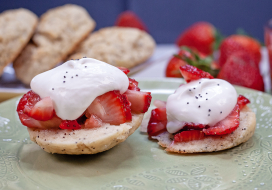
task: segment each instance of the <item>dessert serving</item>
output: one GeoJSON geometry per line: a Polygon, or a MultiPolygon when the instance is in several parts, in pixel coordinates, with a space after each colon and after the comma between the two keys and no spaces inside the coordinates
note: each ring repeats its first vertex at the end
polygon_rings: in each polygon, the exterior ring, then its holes
{"type": "Polygon", "coordinates": [[[245,97],[240,94],[237,98],[237,93],[234,87],[226,81],[219,79],[214,79],[210,74],[190,65],[184,65],[179,68],[187,84],[182,84],[173,94],[168,97],[167,102],[159,101],[154,101],[154,105],[158,108],[152,110],[150,119],[147,128],[147,132],[150,137],[158,140],[160,145],[170,152],[185,153],[210,152],[222,150],[234,147],[248,140],[253,134],[255,130],[256,118],[254,114],[247,105],[250,101],[245,97]]]}
{"type": "Polygon", "coordinates": [[[28,127],[28,131],[30,135],[30,139],[43,148],[46,152],[64,154],[93,154],[107,150],[122,142],[138,128],[141,123],[144,113],[148,110],[151,100],[151,96],[149,92],[141,92],[137,81],[126,76],[129,70],[122,68],[118,68],[97,60],[89,58],[85,58],[78,60],[71,60],[53,69],[35,76],[32,80],[30,85],[32,90],[25,94],[18,103],[17,111],[22,124],[28,127]]]}

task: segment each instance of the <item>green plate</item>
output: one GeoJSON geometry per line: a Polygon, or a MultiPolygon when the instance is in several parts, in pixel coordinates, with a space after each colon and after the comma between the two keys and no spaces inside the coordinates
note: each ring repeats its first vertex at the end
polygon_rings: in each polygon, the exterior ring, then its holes
{"type": "MultiPolygon", "coordinates": [[[[185,154],[187,155],[167,153],[154,141],[148,140],[147,134],[141,134],[139,129],[124,142],[108,151],[94,155],[83,155],[79,156],[67,155],[54,155],[44,152],[40,147],[29,140],[29,136],[25,127],[21,125],[16,112],[16,104],[19,99],[15,98],[0,104],[0,189],[82,189],[99,189],[103,190],[112,189],[122,190],[139,189],[154,189],[173,190],[184,189],[197,190],[220,189],[271,189],[272,185],[272,111],[271,107],[272,99],[270,95],[264,93],[237,87],[238,93],[244,95],[249,98],[252,102],[250,106],[257,115],[257,128],[253,137],[248,141],[234,148],[227,150],[213,153],[185,154]]],[[[152,92],[153,99],[160,99],[165,100],[180,84],[182,80],[167,79],[161,80],[146,80],[140,79],[139,82],[141,89],[152,92]]]]}

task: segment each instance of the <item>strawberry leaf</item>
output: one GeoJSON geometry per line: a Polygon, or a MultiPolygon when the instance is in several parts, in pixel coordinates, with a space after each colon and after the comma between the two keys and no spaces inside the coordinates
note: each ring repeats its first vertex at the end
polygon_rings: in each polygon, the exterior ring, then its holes
{"type": "Polygon", "coordinates": [[[202,57],[197,53],[191,49],[185,46],[183,46],[179,49],[184,50],[190,52],[193,58],[190,57],[185,55],[177,55],[179,54],[174,55],[175,57],[184,61],[188,64],[198,68],[204,71],[209,73],[214,77],[216,77],[219,72],[219,70],[217,69],[213,69],[211,65],[212,65],[213,59],[211,56],[202,56],[202,57]]]}
{"type": "Polygon", "coordinates": [[[215,31],[215,42],[213,44],[213,49],[214,51],[218,50],[221,44],[221,43],[225,37],[226,36],[222,35],[222,34],[217,28],[215,31]]]}

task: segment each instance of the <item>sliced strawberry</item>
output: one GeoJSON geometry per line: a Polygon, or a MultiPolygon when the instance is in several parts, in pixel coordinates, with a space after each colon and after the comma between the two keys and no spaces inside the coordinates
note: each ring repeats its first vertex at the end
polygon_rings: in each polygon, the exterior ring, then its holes
{"type": "Polygon", "coordinates": [[[203,132],[204,131],[196,130],[191,130],[189,131],[183,131],[179,133],[174,136],[174,142],[186,142],[195,140],[199,140],[204,139],[205,135],[203,132]]]}
{"type": "Polygon", "coordinates": [[[54,128],[58,128],[62,120],[59,117],[55,116],[51,119],[46,121],[39,121],[32,118],[26,114],[22,113],[24,114],[19,114],[19,117],[22,124],[30,128],[39,128],[43,129],[54,128]]]}
{"type": "Polygon", "coordinates": [[[54,115],[54,111],[53,102],[51,98],[49,97],[47,97],[42,99],[34,105],[34,106],[31,110],[30,109],[29,116],[37,120],[42,121],[46,121],[52,119],[54,115]]]}
{"type": "Polygon", "coordinates": [[[148,124],[148,130],[147,132],[150,137],[153,136],[159,135],[161,133],[165,131],[166,131],[166,127],[167,121],[163,122],[152,122],[148,124]]]}
{"type": "Polygon", "coordinates": [[[129,78],[129,85],[128,89],[131,90],[141,91],[140,90],[140,88],[138,86],[138,82],[134,79],[129,78]]]}
{"type": "Polygon", "coordinates": [[[58,128],[61,122],[61,119],[59,118],[54,114],[54,115],[50,120],[44,121],[39,121],[29,116],[30,113],[33,107],[35,107],[35,104],[41,100],[40,96],[33,92],[34,91],[30,91],[23,95],[23,96],[20,100],[17,107],[17,111],[19,116],[19,118],[22,124],[28,127],[33,128],[58,128]]]}
{"type": "Polygon", "coordinates": [[[244,95],[239,95],[237,99],[237,103],[239,106],[239,107],[241,111],[244,107],[246,105],[250,103],[250,100],[243,96],[244,95]]]}
{"type": "Polygon", "coordinates": [[[85,128],[97,128],[102,126],[102,120],[98,117],[96,115],[92,114],[87,120],[86,118],[85,125],[84,124],[85,128]]]}
{"type": "Polygon", "coordinates": [[[152,110],[151,115],[151,119],[150,117],[151,122],[158,121],[166,121],[167,119],[166,108],[164,107],[160,108],[156,108],[152,110]]]}
{"type": "Polygon", "coordinates": [[[116,26],[126,27],[130,27],[137,28],[144,31],[147,31],[147,29],[144,23],[143,22],[134,12],[130,11],[125,11],[121,13],[118,17],[116,21],[116,26]]]}
{"type": "Polygon", "coordinates": [[[61,129],[72,129],[77,130],[75,129],[80,129],[81,127],[76,120],[63,120],[59,126],[61,129]]]}
{"type": "Polygon", "coordinates": [[[185,123],[184,128],[183,126],[182,130],[198,130],[202,129],[206,127],[206,125],[200,124],[196,124],[191,122],[189,123],[185,123]]]}
{"type": "Polygon", "coordinates": [[[127,121],[131,121],[132,118],[130,108],[130,102],[129,102],[127,97],[123,94],[122,96],[119,92],[120,91],[110,91],[96,98],[92,103],[87,109],[86,114],[87,117],[90,117],[91,113],[99,117],[103,122],[108,123],[115,125],[118,125],[126,122],[127,121]]]}
{"type": "MultiPolygon", "coordinates": [[[[140,91],[140,88],[138,86],[138,82],[134,79],[129,78],[129,85],[128,89],[133,90],[140,91]]],[[[126,74],[127,74],[131,71],[130,70],[124,67],[117,67],[124,72],[126,74]]]]}
{"type": "Polygon", "coordinates": [[[155,107],[160,108],[166,107],[166,101],[158,100],[154,100],[153,104],[154,104],[155,107]]]}
{"type": "Polygon", "coordinates": [[[25,94],[23,96],[20,100],[17,107],[17,113],[19,110],[22,114],[23,113],[29,114],[29,113],[36,103],[41,100],[40,96],[35,93],[31,90],[29,91],[25,94]]]}
{"type": "Polygon", "coordinates": [[[193,66],[189,65],[185,65],[180,67],[180,71],[182,75],[186,82],[189,82],[193,80],[197,80],[202,78],[206,78],[213,79],[214,77],[207,72],[205,72],[193,66]]]}
{"type": "Polygon", "coordinates": [[[128,99],[131,104],[131,111],[135,113],[145,113],[148,109],[150,105],[152,97],[150,92],[144,92],[132,90],[127,90],[125,93],[128,99]]]}
{"type": "Polygon", "coordinates": [[[80,117],[76,119],[77,123],[80,125],[84,125],[85,122],[87,118],[85,115],[85,111],[80,117]]]}
{"type": "Polygon", "coordinates": [[[239,127],[239,121],[240,111],[239,106],[237,103],[233,110],[226,118],[219,122],[214,126],[207,129],[203,129],[203,131],[205,134],[206,135],[223,135],[232,133],[235,130],[239,127]]]}
{"type": "Polygon", "coordinates": [[[130,121],[132,120],[131,107],[131,103],[128,99],[127,95],[123,94],[121,95],[121,99],[123,102],[123,108],[125,112],[126,117],[126,121],[130,121]]]}
{"type": "Polygon", "coordinates": [[[131,71],[130,70],[124,67],[117,67],[124,72],[126,74],[127,74],[131,71]]]}
{"type": "Polygon", "coordinates": [[[167,117],[166,112],[166,108],[164,107],[162,108],[157,108],[152,110],[151,112],[151,116],[148,124],[147,131],[149,136],[155,136],[165,131],[166,131],[167,117]]]}

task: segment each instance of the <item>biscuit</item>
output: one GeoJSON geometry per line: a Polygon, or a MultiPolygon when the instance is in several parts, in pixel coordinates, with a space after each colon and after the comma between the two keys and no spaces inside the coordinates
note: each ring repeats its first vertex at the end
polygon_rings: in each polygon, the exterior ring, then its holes
{"type": "Polygon", "coordinates": [[[21,53],[14,63],[14,67],[17,78],[21,80],[24,83],[28,85],[33,77],[41,73],[53,68],[58,64],[65,60],[68,55],[69,54],[74,51],[74,50],[82,40],[84,40],[95,27],[95,22],[89,15],[85,9],[81,7],[76,5],[71,5],[69,4],[49,10],[41,16],[40,21],[35,32],[31,42],[26,47],[21,53]]]}
{"type": "Polygon", "coordinates": [[[30,11],[26,9],[20,8],[21,9],[7,10],[0,14],[0,75],[2,75],[4,68],[10,63],[14,61],[19,54],[29,41],[32,36],[34,32],[38,22],[38,18],[35,14],[30,11]]]}
{"type": "Polygon", "coordinates": [[[59,129],[40,129],[28,128],[29,135],[31,140],[37,144],[47,152],[51,153],[66,154],[94,154],[105,151],[113,147],[122,142],[136,130],[140,125],[144,114],[139,114],[131,116],[133,121],[118,125],[111,125],[105,122],[101,127],[94,129],[81,129],[77,130],[59,129]]]}
{"type": "Polygon", "coordinates": [[[166,148],[165,150],[169,152],[186,153],[212,152],[217,151],[228,149],[237,146],[242,143],[247,141],[254,134],[256,123],[256,117],[254,113],[246,106],[240,111],[240,124],[238,128],[234,132],[230,134],[219,136],[206,136],[204,139],[185,142],[172,143],[174,136],[168,132],[164,132],[156,136],[151,137],[158,140],[158,144],[166,148]]]}
{"type": "Polygon", "coordinates": [[[153,53],[155,46],[155,42],[153,38],[147,33],[136,28],[120,27],[109,27],[98,30],[90,35],[68,59],[79,59],[83,57],[88,57],[97,59],[118,67],[123,67],[130,68],[135,66],[146,61],[153,53]]]}

